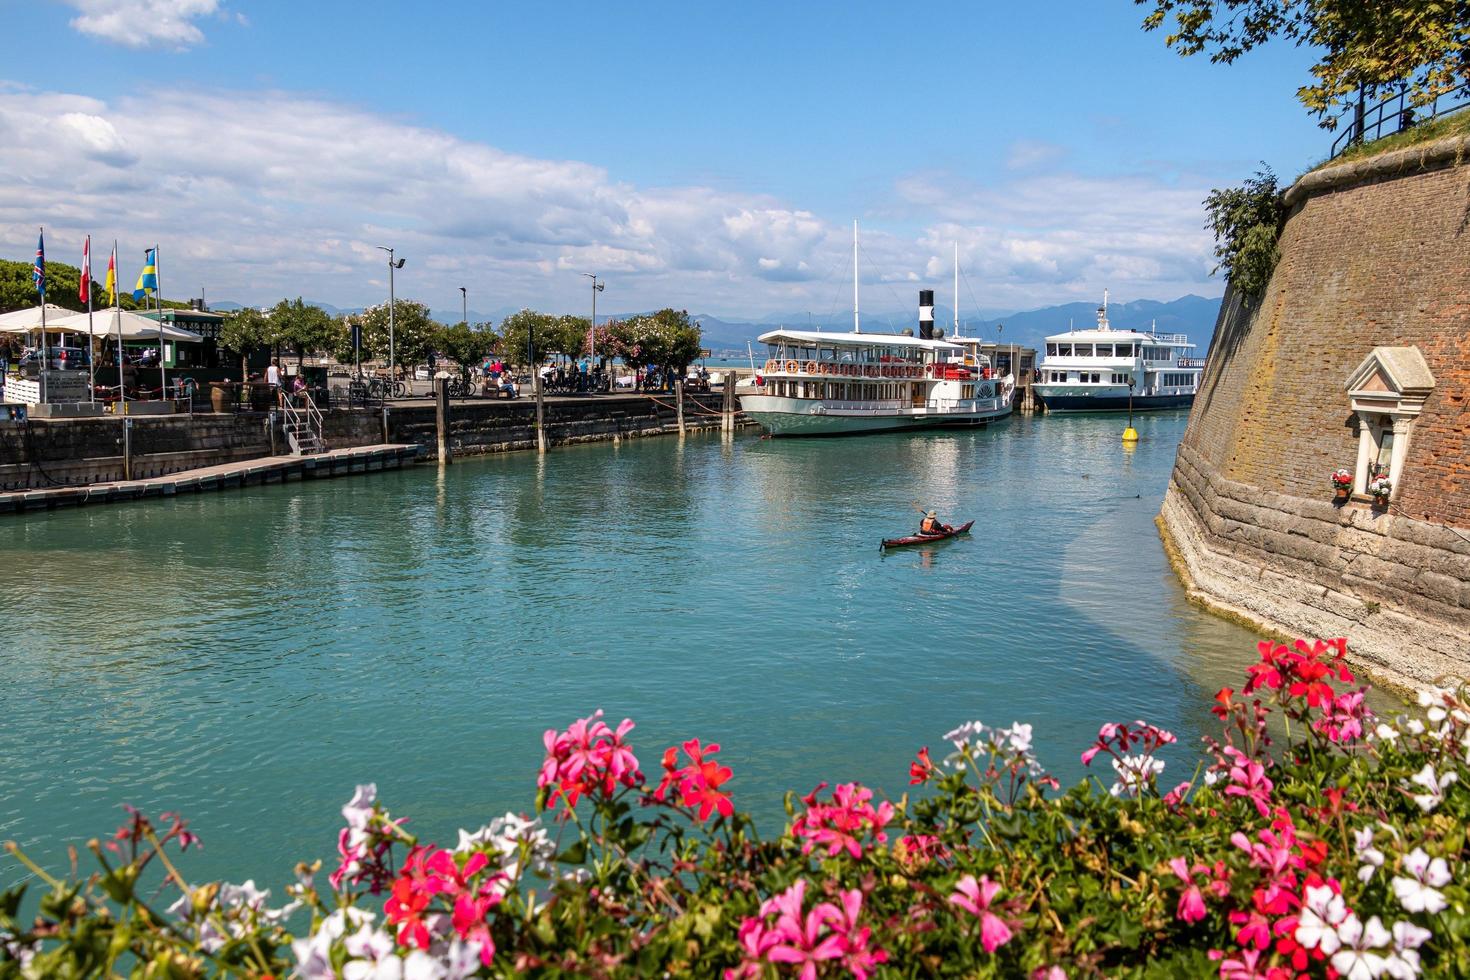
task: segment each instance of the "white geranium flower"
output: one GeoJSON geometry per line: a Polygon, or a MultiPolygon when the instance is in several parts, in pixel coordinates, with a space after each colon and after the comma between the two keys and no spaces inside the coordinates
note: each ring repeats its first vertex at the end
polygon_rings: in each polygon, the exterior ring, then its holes
{"type": "Polygon", "coordinates": [[[1379,740],[1391,742],[1397,740],[1400,736],[1400,731],[1395,727],[1385,722],[1380,722],[1375,729],[1375,734],[1379,740]]]}
{"type": "Polygon", "coordinates": [[[403,960],[402,980],[447,980],[447,972],[443,963],[421,950],[415,950],[403,960]]]}
{"type": "Polygon", "coordinates": [[[394,950],[394,940],[388,933],[380,929],[375,929],[365,923],[357,932],[346,938],[344,946],[350,956],[356,959],[369,960],[375,962],[391,955],[394,950]]]}
{"type": "Polygon", "coordinates": [[[1140,754],[1111,760],[1118,778],[1110,789],[1111,795],[1136,797],[1165,767],[1165,763],[1148,755],[1140,754]]]}
{"type": "Polygon", "coordinates": [[[1016,722],[1006,729],[1002,729],[1000,732],[1011,751],[1018,753],[1030,753],[1033,737],[1033,725],[1016,722]]]}
{"type": "Polygon", "coordinates": [[[390,955],[378,960],[350,960],[342,966],[342,980],[403,980],[404,972],[404,961],[395,955],[390,955]]]}
{"type": "Polygon", "coordinates": [[[1330,955],[1338,950],[1342,944],[1336,928],[1346,919],[1348,913],[1342,898],[1326,886],[1306,888],[1304,905],[1294,936],[1301,945],[1309,949],[1318,949],[1325,955],[1330,955]]]}
{"type": "Polygon", "coordinates": [[[1446,900],[1438,888],[1453,880],[1444,858],[1431,859],[1422,848],[1416,848],[1404,857],[1402,867],[1411,877],[1395,876],[1391,882],[1395,895],[1404,909],[1409,912],[1425,912],[1436,914],[1448,906],[1446,900]]]}
{"type": "Polygon", "coordinates": [[[341,812],[348,826],[359,831],[366,828],[370,819],[376,799],[376,785],[371,783],[356,786],[354,796],[347,804],[343,806],[341,812]]]}
{"type": "Polygon", "coordinates": [[[1358,879],[1365,883],[1371,879],[1376,870],[1384,864],[1385,858],[1381,851],[1373,847],[1374,831],[1370,826],[1354,831],[1354,847],[1359,859],[1362,863],[1357,874],[1358,879]]]}
{"type": "Polygon", "coordinates": [[[445,971],[446,980],[464,980],[475,975],[481,966],[480,957],[482,946],[479,942],[466,942],[456,938],[449,943],[447,949],[442,953],[441,958],[445,971]]]}
{"type": "Polygon", "coordinates": [[[952,743],[957,750],[961,750],[970,744],[972,738],[981,737],[987,728],[979,721],[970,721],[964,723],[944,735],[945,740],[952,743]]]}
{"type": "Polygon", "coordinates": [[[1424,788],[1427,792],[1413,795],[1414,802],[1426,813],[1432,811],[1443,801],[1445,788],[1457,781],[1458,776],[1452,769],[1441,776],[1436,775],[1432,764],[1426,763],[1424,767],[1411,778],[1411,782],[1424,788]]]}
{"type": "Polygon", "coordinates": [[[1420,975],[1422,965],[1417,949],[1433,935],[1430,931],[1407,921],[1402,921],[1394,924],[1392,928],[1394,951],[1386,960],[1386,974],[1398,980],[1412,980],[1420,975]]]}
{"type": "Polygon", "coordinates": [[[1411,718],[1406,723],[1404,727],[1410,734],[1415,736],[1422,735],[1426,730],[1424,724],[1418,719],[1411,718]]]}
{"type": "Polygon", "coordinates": [[[1355,914],[1350,913],[1338,928],[1338,938],[1342,946],[1330,959],[1332,967],[1347,980],[1373,980],[1384,973],[1387,966],[1386,958],[1377,951],[1388,944],[1392,937],[1376,915],[1363,924],[1355,914]]]}

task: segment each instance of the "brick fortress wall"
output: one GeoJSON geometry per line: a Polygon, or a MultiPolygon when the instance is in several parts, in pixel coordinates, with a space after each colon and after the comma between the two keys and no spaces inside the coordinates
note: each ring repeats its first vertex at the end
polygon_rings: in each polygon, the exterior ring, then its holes
{"type": "Polygon", "coordinates": [[[1298,181],[1285,198],[1292,209],[1280,239],[1281,260],[1260,303],[1248,308],[1228,293],[1161,517],[1182,572],[1200,597],[1284,633],[1349,636],[1360,659],[1405,682],[1456,672],[1470,676],[1470,417],[1470,139],[1458,138],[1319,171],[1298,181]],[[1349,375],[1375,346],[1418,346],[1437,382],[1413,429],[1392,507],[1382,515],[1357,504],[1333,508],[1328,475],[1338,467],[1354,468],[1359,430],[1344,387],[1349,375]]]}

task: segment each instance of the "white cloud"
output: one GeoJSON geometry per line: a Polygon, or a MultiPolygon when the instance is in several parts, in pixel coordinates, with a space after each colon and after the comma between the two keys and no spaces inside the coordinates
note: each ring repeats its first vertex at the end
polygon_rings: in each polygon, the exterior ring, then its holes
{"type": "Polygon", "coordinates": [[[80,12],[70,23],[72,27],[84,34],[129,47],[140,48],[155,46],[183,49],[202,43],[205,37],[193,21],[222,11],[219,0],[62,0],[80,12]]]}
{"type": "MultiPolygon", "coordinates": [[[[68,237],[120,238],[124,262],[146,242],[161,242],[165,293],[183,296],[204,285],[210,297],[253,303],[300,295],[349,307],[376,301],[385,287],[379,244],[393,244],[410,263],[396,279],[400,294],[443,308],[457,306],[457,286],[469,286],[472,306],[580,309],[585,301],[581,271],[610,277],[602,309],[633,310],[665,305],[725,314],[842,310],[850,301],[851,227],[768,195],[696,186],[639,187],[586,162],[533,158],[338,103],[281,92],[162,91],[109,103],[75,94],[23,91],[0,85],[0,255],[26,256],[34,226],[44,224],[60,259],[68,237]]],[[[1024,307],[1099,294],[1106,284],[1121,298],[1207,290],[1208,241],[1200,226],[1204,184],[1172,186],[1152,177],[1086,178],[1061,173],[982,186],[941,174],[912,175],[894,188],[911,231],[863,228],[864,308],[908,311],[916,285],[949,283],[951,241],[959,242],[966,273],[982,305],[1024,307]]]]}

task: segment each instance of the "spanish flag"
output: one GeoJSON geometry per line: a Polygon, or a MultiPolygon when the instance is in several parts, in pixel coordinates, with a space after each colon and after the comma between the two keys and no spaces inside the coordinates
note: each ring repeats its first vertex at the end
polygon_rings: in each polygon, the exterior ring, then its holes
{"type": "Polygon", "coordinates": [[[146,250],[145,265],[138,279],[132,295],[135,302],[141,302],[145,296],[155,295],[157,287],[156,248],[146,250]]]}
{"type": "Polygon", "coordinates": [[[116,242],[114,246],[108,264],[104,286],[104,290],[110,301],[110,306],[118,306],[116,263],[116,242]]]}

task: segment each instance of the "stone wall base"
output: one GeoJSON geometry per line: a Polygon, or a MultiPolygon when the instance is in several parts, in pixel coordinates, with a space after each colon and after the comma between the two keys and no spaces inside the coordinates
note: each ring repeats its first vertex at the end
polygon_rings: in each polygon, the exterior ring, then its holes
{"type": "Polygon", "coordinates": [[[1350,506],[1280,494],[1224,479],[1194,450],[1184,443],[1179,454],[1160,517],[1161,531],[1189,591],[1207,604],[1278,634],[1308,637],[1348,637],[1351,659],[1390,683],[1413,688],[1447,677],[1470,679],[1470,535],[1452,528],[1350,506]]]}

